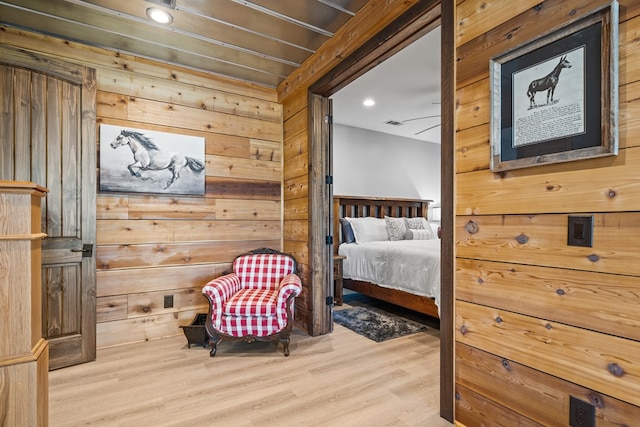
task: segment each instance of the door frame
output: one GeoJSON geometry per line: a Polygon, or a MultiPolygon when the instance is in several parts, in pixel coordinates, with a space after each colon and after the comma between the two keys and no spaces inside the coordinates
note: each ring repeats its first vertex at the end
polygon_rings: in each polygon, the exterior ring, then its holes
{"type": "MultiPolygon", "coordinates": [[[[454,195],[455,73],[455,3],[437,0],[425,0],[419,2],[383,29],[317,81],[309,89],[308,103],[310,123],[321,123],[324,119],[324,113],[317,96],[327,98],[377,65],[438,26],[441,26],[441,115],[442,119],[441,156],[441,199],[442,213],[441,226],[442,230],[441,249],[441,283],[448,284],[441,289],[440,348],[440,416],[450,422],[454,421],[454,341],[453,337],[454,305],[454,240],[453,217],[454,195]]],[[[332,264],[329,260],[333,252],[332,246],[320,244],[332,233],[331,220],[327,221],[327,213],[331,216],[332,202],[326,194],[332,195],[332,188],[327,189],[327,176],[331,175],[330,160],[330,131],[317,131],[323,127],[319,126],[310,133],[309,165],[313,165],[314,173],[310,175],[309,182],[310,194],[325,195],[325,199],[310,197],[310,241],[318,243],[310,246],[310,257],[314,262],[314,275],[312,279],[312,288],[323,294],[315,298],[313,310],[324,333],[330,331],[331,314],[327,315],[326,307],[319,305],[333,294],[325,282],[327,277],[332,277],[332,264]]]]}

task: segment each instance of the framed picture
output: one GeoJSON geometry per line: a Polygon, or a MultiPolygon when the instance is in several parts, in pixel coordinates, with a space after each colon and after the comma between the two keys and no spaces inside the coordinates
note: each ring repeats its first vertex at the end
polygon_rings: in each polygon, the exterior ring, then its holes
{"type": "Polygon", "coordinates": [[[491,103],[491,171],[501,171],[617,154],[618,148],[617,122],[618,90],[618,3],[613,1],[604,7],[594,11],[584,18],[578,21],[492,59],[490,63],[491,103]]]}
{"type": "Polygon", "coordinates": [[[162,194],[205,195],[205,139],[200,137],[102,124],[100,128],[100,153],[99,186],[100,191],[117,192],[137,192],[162,194]]]}

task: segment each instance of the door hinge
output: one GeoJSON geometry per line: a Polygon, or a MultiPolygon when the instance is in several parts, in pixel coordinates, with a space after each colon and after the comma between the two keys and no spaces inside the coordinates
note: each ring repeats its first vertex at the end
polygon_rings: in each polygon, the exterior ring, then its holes
{"type": "Polygon", "coordinates": [[[331,306],[334,304],[334,300],[333,296],[328,296],[326,299],[326,305],[331,306]]]}
{"type": "Polygon", "coordinates": [[[326,115],[325,118],[325,123],[330,124],[334,123],[333,122],[333,118],[332,115],[326,115]]]}
{"type": "Polygon", "coordinates": [[[327,245],[332,245],[333,243],[333,236],[326,236],[325,239],[327,245]]]}
{"type": "Polygon", "coordinates": [[[325,178],[325,183],[329,185],[333,184],[333,177],[330,175],[326,175],[325,178]]]}

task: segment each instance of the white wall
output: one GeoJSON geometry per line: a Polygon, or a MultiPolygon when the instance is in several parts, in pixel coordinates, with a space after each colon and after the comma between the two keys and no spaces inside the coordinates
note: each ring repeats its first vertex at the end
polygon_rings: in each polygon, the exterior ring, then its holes
{"type": "Polygon", "coordinates": [[[440,144],[431,143],[333,123],[333,170],[334,182],[333,191],[335,195],[363,196],[430,199],[440,203],[440,144]]]}

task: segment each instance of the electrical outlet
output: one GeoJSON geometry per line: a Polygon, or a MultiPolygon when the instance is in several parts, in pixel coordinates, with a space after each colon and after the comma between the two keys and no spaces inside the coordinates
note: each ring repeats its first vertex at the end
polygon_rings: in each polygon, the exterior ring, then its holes
{"type": "Polygon", "coordinates": [[[173,295],[165,295],[164,298],[164,308],[172,308],[174,303],[173,299],[173,295]]]}
{"type": "Polygon", "coordinates": [[[570,427],[595,427],[595,406],[589,403],[570,395],[570,427]]]}

